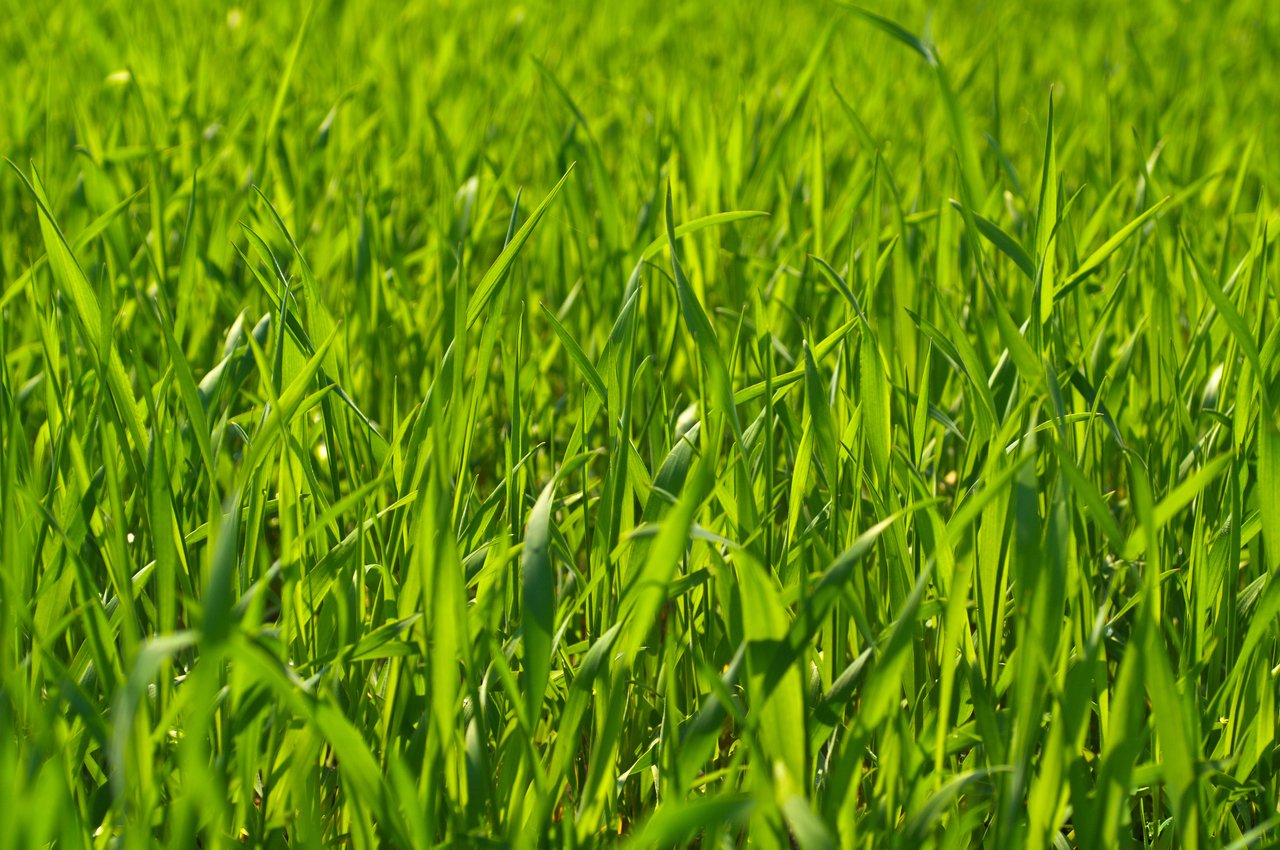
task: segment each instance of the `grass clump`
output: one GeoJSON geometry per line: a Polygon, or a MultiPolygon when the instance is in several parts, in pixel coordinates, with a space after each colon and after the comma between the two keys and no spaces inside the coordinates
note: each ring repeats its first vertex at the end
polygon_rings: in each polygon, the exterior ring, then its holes
{"type": "Polygon", "coordinates": [[[1280,19],[1264,4],[1042,3],[925,9],[923,4],[563,4],[413,3],[127,4],[12,5],[4,23],[0,266],[0,848],[500,846],[509,847],[1266,847],[1280,842],[1276,696],[1280,647],[1280,373],[1274,197],[1280,19]]]}

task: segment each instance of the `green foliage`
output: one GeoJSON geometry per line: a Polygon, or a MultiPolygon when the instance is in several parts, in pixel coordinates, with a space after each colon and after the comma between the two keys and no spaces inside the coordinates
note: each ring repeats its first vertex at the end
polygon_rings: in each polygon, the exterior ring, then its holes
{"type": "Polygon", "coordinates": [[[1280,350],[1273,139],[1280,136],[1280,13],[1268,2],[927,4],[542,2],[86,3],[8,4],[0,30],[0,153],[0,431],[0,848],[632,847],[1268,847],[1280,844],[1280,350]]]}

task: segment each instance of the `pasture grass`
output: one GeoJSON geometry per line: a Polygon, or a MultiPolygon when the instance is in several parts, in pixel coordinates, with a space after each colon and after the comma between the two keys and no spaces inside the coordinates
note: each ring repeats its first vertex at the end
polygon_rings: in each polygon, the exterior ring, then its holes
{"type": "Polygon", "coordinates": [[[938,4],[543,2],[95,3],[9,4],[1,27],[0,396],[0,848],[628,847],[903,848],[1273,847],[1280,843],[1277,679],[1280,674],[1280,279],[1275,268],[1280,9],[1264,2],[938,4]]]}

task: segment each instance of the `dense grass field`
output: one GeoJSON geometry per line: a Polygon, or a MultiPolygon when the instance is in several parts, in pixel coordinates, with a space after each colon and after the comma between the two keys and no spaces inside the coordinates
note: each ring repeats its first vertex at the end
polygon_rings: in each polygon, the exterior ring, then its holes
{"type": "Polygon", "coordinates": [[[1280,227],[1280,5],[1252,2],[883,3],[865,11],[834,2],[462,2],[10,2],[0,25],[0,352],[0,848],[354,847],[1187,848],[1280,846],[1280,275],[1275,239],[1280,227]]]}

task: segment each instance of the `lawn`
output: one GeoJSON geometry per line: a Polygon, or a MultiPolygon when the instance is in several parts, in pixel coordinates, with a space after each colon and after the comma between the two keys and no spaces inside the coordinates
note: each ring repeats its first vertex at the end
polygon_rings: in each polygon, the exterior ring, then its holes
{"type": "Polygon", "coordinates": [[[836,848],[1280,847],[1280,206],[1280,6],[1272,2],[836,2],[361,0],[8,2],[0,31],[0,608],[0,850],[42,848],[836,848]]]}

